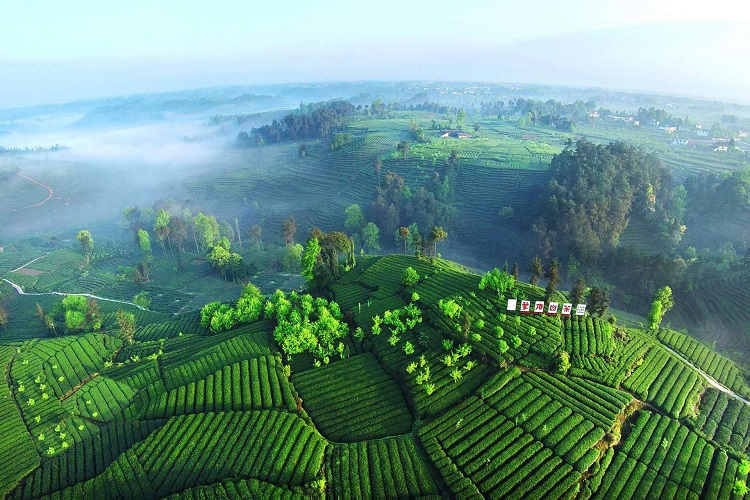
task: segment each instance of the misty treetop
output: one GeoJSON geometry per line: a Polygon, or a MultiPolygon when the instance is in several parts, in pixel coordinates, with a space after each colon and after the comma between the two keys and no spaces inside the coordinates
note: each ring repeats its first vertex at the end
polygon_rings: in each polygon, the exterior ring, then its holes
{"type": "Polygon", "coordinates": [[[703,215],[728,216],[735,215],[744,210],[750,210],[750,169],[723,175],[702,172],[697,175],[693,175],[687,178],[684,185],[687,192],[687,209],[695,215],[703,215]]]}

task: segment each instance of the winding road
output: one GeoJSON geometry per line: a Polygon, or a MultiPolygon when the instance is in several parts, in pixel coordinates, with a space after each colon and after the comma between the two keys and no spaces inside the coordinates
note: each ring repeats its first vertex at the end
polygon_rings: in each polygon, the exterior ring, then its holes
{"type": "Polygon", "coordinates": [[[48,189],[49,193],[46,199],[38,203],[21,208],[26,209],[41,206],[52,198],[54,194],[54,190],[49,186],[41,183],[32,178],[27,176],[20,173],[16,173],[17,176],[21,177],[30,181],[42,187],[48,189]]]}

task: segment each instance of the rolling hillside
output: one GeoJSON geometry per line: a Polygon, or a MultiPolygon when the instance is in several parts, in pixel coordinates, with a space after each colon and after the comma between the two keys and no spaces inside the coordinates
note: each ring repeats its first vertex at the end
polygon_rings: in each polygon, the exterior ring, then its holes
{"type": "MultiPolygon", "coordinates": [[[[750,467],[750,390],[746,371],[689,337],[665,329],[655,336],[589,316],[568,318],[510,312],[496,292],[478,289],[481,277],[450,261],[394,255],[364,258],[332,286],[332,297],[352,322],[340,352],[316,368],[310,355],[295,355],[291,362],[274,340],[274,319],[263,318],[216,335],[199,326],[197,312],[174,314],[139,312],[133,344],[122,338],[111,318],[101,332],[50,338],[36,315],[35,304],[41,297],[16,295],[2,285],[10,322],[0,330],[0,359],[5,375],[0,410],[4,438],[0,444],[0,494],[12,498],[111,496],[131,498],[298,497],[305,496],[339,498],[428,496],[486,498],[740,498],[750,467]],[[405,287],[401,277],[408,266],[419,274],[418,283],[405,287]],[[399,331],[391,317],[408,317],[415,321],[399,331]],[[569,369],[558,369],[561,351],[569,353],[569,369]]],[[[505,296],[543,301],[544,289],[518,282],[505,296]]],[[[57,298],[45,295],[45,307],[57,298]]]]}

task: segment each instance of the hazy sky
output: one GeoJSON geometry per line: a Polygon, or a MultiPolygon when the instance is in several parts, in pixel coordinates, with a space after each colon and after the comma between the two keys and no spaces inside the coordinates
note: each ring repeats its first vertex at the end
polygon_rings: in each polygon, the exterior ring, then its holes
{"type": "Polygon", "coordinates": [[[0,107],[121,94],[231,84],[370,79],[422,79],[516,81],[593,85],[750,100],[750,67],[748,63],[750,6],[743,1],[717,0],[695,4],[681,0],[587,0],[571,1],[545,0],[391,1],[259,1],[133,0],[118,2],[83,0],[0,0],[0,107]]]}

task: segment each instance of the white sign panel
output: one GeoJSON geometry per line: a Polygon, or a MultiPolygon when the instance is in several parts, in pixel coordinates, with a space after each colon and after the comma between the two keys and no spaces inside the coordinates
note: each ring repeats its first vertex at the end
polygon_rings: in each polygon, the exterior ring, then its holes
{"type": "Polygon", "coordinates": [[[557,313],[559,304],[556,302],[550,302],[548,306],[547,314],[552,315],[558,314],[557,313]]]}
{"type": "Polygon", "coordinates": [[[517,307],[517,299],[508,299],[507,306],[507,311],[515,311],[517,307]]]}
{"type": "Polygon", "coordinates": [[[544,311],[544,304],[546,304],[542,301],[536,301],[535,303],[534,310],[534,314],[542,314],[544,311]]]}
{"type": "Polygon", "coordinates": [[[530,304],[531,304],[529,300],[523,300],[521,303],[521,308],[520,312],[523,313],[529,313],[530,311],[530,304]]]}
{"type": "Polygon", "coordinates": [[[585,315],[586,309],[586,304],[577,304],[576,309],[576,316],[581,316],[585,315]]]}
{"type": "Polygon", "coordinates": [[[570,316],[572,311],[572,304],[570,303],[564,303],[562,307],[562,315],[565,316],[570,316]]]}

